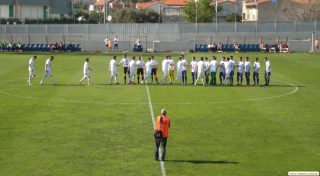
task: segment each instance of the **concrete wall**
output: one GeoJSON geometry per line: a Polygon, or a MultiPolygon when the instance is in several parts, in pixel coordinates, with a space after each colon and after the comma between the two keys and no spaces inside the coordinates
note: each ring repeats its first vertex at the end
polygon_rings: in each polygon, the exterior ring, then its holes
{"type": "Polygon", "coordinates": [[[1,5],[0,3],[0,17],[3,18],[8,18],[9,16],[9,5],[1,5]]]}
{"type": "Polygon", "coordinates": [[[39,5],[22,5],[24,6],[20,6],[20,13],[22,17],[31,19],[34,18],[43,18],[44,15],[43,10],[43,6],[39,5]]]}

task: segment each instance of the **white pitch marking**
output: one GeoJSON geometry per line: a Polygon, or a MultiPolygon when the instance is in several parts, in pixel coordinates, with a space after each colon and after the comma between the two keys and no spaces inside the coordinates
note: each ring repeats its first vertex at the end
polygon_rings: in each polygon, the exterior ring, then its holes
{"type": "MultiPolygon", "coordinates": [[[[295,85],[293,83],[280,81],[274,81],[277,82],[284,83],[294,87],[294,90],[287,92],[283,94],[267,97],[256,98],[252,98],[241,100],[229,100],[223,101],[203,102],[185,102],[165,103],[161,102],[155,103],[152,104],[161,105],[168,105],[172,104],[179,105],[187,105],[206,104],[216,104],[233,103],[238,102],[257,101],[278,98],[294,94],[295,93],[300,89],[295,85]]],[[[110,102],[87,102],[83,101],[67,100],[60,100],[56,99],[53,101],[56,101],[66,103],[72,103],[87,104],[106,105],[144,105],[148,103],[142,102],[122,102],[116,103],[110,102]]],[[[40,99],[42,98],[31,97],[13,94],[3,91],[0,90],[0,94],[11,96],[19,98],[30,99],[40,99]]],[[[17,78],[19,79],[15,79],[1,82],[0,85],[8,82],[12,82],[23,79],[21,78],[17,78]]]]}
{"type": "MultiPolygon", "coordinates": [[[[151,100],[149,89],[148,85],[146,85],[146,89],[148,97],[148,101],[151,115],[152,122],[153,124],[153,128],[156,129],[156,127],[154,113],[151,100]]],[[[164,161],[160,161],[160,164],[162,176],[166,176],[166,172],[164,164],[164,161]]],[[[161,146],[159,150],[160,156],[162,152],[161,150],[161,146]]]]}

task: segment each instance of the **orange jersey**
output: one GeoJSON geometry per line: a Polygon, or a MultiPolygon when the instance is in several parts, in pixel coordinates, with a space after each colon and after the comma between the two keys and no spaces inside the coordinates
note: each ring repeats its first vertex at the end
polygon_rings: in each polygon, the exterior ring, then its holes
{"type": "Polygon", "coordinates": [[[112,43],[110,39],[108,42],[108,48],[112,48],[112,43]]]}
{"type": "Polygon", "coordinates": [[[161,116],[158,116],[156,120],[156,130],[160,130],[162,133],[162,137],[167,138],[169,133],[170,123],[170,118],[165,116],[162,117],[162,122],[160,123],[161,116]]]}

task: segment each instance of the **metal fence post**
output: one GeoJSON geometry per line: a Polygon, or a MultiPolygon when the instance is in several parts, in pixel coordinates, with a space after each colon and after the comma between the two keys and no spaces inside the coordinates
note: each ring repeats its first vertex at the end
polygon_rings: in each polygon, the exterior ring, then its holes
{"type": "Polygon", "coordinates": [[[3,26],[5,27],[4,32],[5,30],[5,41],[7,41],[7,25],[3,26]]]}

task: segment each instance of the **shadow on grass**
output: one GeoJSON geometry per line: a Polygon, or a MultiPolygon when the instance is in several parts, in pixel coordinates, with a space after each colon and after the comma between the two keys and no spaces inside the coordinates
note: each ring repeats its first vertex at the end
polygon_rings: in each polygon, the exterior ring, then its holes
{"type": "Polygon", "coordinates": [[[166,162],[171,162],[184,163],[199,164],[239,164],[239,162],[229,161],[222,161],[224,160],[219,161],[205,160],[166,160],[166,162]]]}

